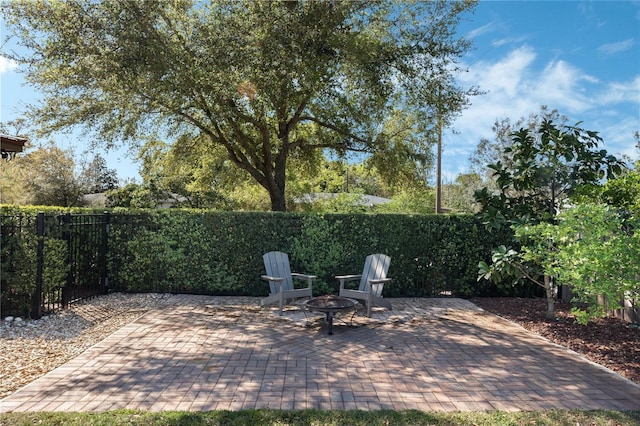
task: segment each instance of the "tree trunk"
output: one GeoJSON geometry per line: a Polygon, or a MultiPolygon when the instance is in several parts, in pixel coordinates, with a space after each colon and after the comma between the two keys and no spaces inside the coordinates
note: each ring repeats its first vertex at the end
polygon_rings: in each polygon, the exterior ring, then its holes
{"type": "Polygon", "coordinates": [[[555,319],[555,309],[554,305],[555,299],[554,290],[553,292],[551,277],[548,275],[544,275],[544,283],[546,295],[547,303],[547,310],[546,319],[551,320],[555,319]]]}
{"type": "Polygon", "coordinates": [[[274,211],[287,212],[286,205],[286,200],[283,192],[279,191],[279,188],[275,188],[269,191],[270,195],[271,205],[271,210],[274,211]]]}

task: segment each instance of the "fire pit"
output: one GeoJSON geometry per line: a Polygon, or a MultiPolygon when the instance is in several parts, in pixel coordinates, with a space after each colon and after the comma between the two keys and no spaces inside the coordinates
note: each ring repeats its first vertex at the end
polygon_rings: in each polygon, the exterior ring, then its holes
{"type": "Polygon", "coordinates": [[[304,302],[304,306],[311,312],[321,312],[326,314],[326,318],[329,327],[328,334],[332,336],[333,318],[337,312],[343,312],[354,309],[358,303],[356,300],[332,295],[327,295],[310,299],[304,302]]]}

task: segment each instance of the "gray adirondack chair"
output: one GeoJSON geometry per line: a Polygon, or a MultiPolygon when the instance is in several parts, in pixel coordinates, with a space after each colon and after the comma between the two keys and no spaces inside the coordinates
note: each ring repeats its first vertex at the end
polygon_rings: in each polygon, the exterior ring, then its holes
{"type": "Polygon", "coordinates": [[[366,257],[364,268],[361,275],[352,275],[336,276],[340,283],[339,296],[362,300],[366,302],[367,317],[371,317],[371,309],[373,305],[381,306],[391,310],[392,306],[390,302],[382,298],[382,291],[385,283],[391,282],[391,278],[386,277],[390,264],[391,258],[384,254],[374,254],[366,257]],[[345,282],[360,280],[358,290],[345,288],[345,282]]]}
{"type": "Polygon", "coordinates": [[[297,273],[292,273],[290,269],[289,259],[287,254],[279,251],[273,251],[263,255],[266,274],[261,276],[262,279],[269,282],[270,288],[270,295],[261,301],[262,306],[267,305],[277,302],[279,303],[279,314],[281,316],[285,300],[307,297],[312,298],[312,281],[316,276],[297,273]],[[306,280],[306,287],[302,288],[295,288],[293,279],[306,280]]]}

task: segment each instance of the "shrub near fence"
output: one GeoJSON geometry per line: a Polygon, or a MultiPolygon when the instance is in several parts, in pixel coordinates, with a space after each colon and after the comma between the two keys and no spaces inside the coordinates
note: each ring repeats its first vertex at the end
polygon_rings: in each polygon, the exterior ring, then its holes
{"type": "Polygon", "coordinates": [[[110,287],[118,291],[145,291],[229,295],[263,295],[268,287],[259,282],[262,271],[262,252],[282,248],[289,231],[290,221],[288,215],[264,213],[236,213],[196,211],[157,210],[142,214],[113,214],[109,239],[110,287]]]}
{"type": "Polygon", "coordinates": [[[268,286],[259,278],[264,272],[261,255],[274,249],[289,253],[293,270],[319,276],[314,283],[314,295],[337,292],[336,275],[360,272],[366,255],[376,252],[388,253],[392,258],[390,273],[394,282],[384,290],[391,297],[401,297],[451,295],[466,297],[486,295],[499,295],[501,290],[488,282],[477,282],[477,263],[490,257],[492,247],[509,242],[513,236],[508,232],[489,234],[473,216],[430,216],[343,214],[309,214],[246,212],[220,212],[173,210],[157,210],[133,214],[112,213],[109,241],[110,287],[118,291],[143,291],[262,296],[268,294],[268,286]]]}
{"type": "MultiPolygon", "coordinates": [[[[394,280],[384,289],[387,297],[459,296],[463,297],[504,295],[503,290],[485,281],[477,282],[477,265],[480,260],[488,261],[493,247],[511,242],[512,235],[508,231],[489,234],[474,216],[421,216],[386,214],[303,214],[260,212],[224,212],[180,210],[157,210],[129,211],[115,210],[110,213],[107,253],[108,291],[193,293],[198,294],[266,296],[269,286],[259,278],[264,272],[261,254],[273,250],[289,252],[293,270],[319,276],[313,286],[316,295],[336,292],[338,285],[334,275],[359,273],[368,254],[382,252],[393,257],[389,274],[394,280]]],[[[12,294],[18,282],[23,288],[30,288],[34,274],[31,263],[24,265],[27,270],[19,270],[11,252],[3,249],[3,272],[9,264],[14,270],[2,279],[2,294],[12,294]]],[[[518,294],[511,291],[509,295],[528,295],[532,289],[523,286],[518,294]]],[[[46,261],[52,265],[59,260],[52,250],[46,261]]],[[[31,213],[17,209],[27,216],[31,213]]],[[[8,214],[5,207],[0,214],[8,214]]],[[[14,248],[14,256],[21,251],[14,248]]],[[[96,213],[85,208],[85,213],[96,213]]]]}
{"type": "Polygon", "coordinates": [[[463,297],[497,295],[503,290],[487,282],[477,282],[477,265],[480,259],[490,258],[492,248],[497,244],[505,244],[512,239],[511,231],[499,233],[487,233],[482,224],[472,216],[398,215],[335,215],[324,215],[320,220],[317,216],[303,217],[303,234],[296,239],[291,251],[292,256],[303,262],[304,269],[320,276],[332,291],[337,291],[337,284],[333,276],[348,273],[360,273],[366,256],[378,252],[388,254],[392,258],[389,275],[393,280],[385,289],[385,294],[391,297],[412,297],[455,296],[463,297]],[[324,266],[324,259],[330,259],[324,266]],[[326,228],[324,232],[317,231],[326,228]]]}

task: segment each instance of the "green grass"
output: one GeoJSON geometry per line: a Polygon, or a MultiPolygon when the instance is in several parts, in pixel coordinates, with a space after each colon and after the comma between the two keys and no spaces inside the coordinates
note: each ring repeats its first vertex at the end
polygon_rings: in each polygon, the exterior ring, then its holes
{"type": "Polygon", "coordinates": [[[489,426],[514,425],[531,426],[535,425],[584,426],[623,426],[640,425],[640,411],[623,412],[606,410],[592,411],[565,411],[557,410],[509,413],[503,412],[458,412],[450,413],[410,411],[324,411],[314,410],[286,411],[263,409],[259,410],[192,412],[164,412],[154,413],[139,411],[123,410],[99,413],[0,413],[0,426],[41,425],[76,425],[80,426],[103,425],[285,425],[350,425],[375,426],[404,425],[460,425],[489,426]]]}

